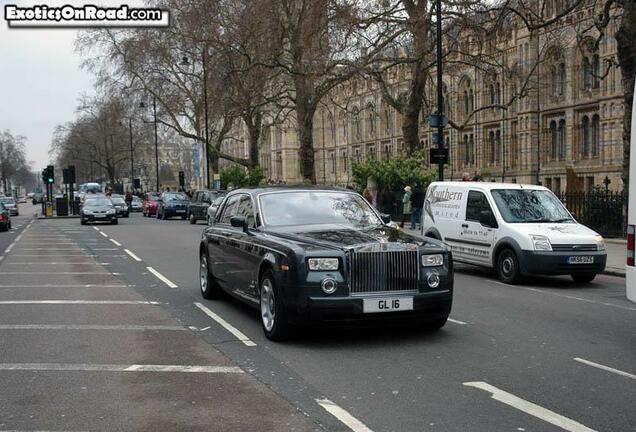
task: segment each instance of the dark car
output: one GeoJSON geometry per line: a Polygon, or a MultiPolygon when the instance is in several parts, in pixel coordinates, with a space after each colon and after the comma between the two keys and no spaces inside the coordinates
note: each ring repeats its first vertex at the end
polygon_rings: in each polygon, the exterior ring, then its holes
{"type": "Polygon", "coordinates": [[[32,204],[35,205],[39,203],[42,203],[45,198],[43,193],[34,193],[34,194],[32,198],[32,204]]]}
{"type": "Polygon", "coordinates": [[[203,220],[207,221],[207,211],[212,202],[219,196],[224,196],[227,192],[218,190],[197,190],[193,195],[189,205],[189,209],[188,218],[191,224],[195,224],[199,220],[203,220]]]}
{"type": "Polygon", "coordinates": [[[221,196],[220,196],[214,200],[212,202],[208,208],[207,211],[207,225],[211,225],[214,219],[216,213],[218,209],[222,203],[224,198],[225,198],[225,194],[221,196]]]}
{"type": "Polygon", "coordinates": [[[107,222],[114,225],[118,223],[117,211],[110,198],[103,196],[98,196],[94,197],[87,197],[82,205],[80,213],[80,221],[83,226],[88,222],[107,222]]]}
{"type": "Polygon", "coordinates": [[[189,205],[189,198],[185,193],[179,192],[163,192],[157,203],[156,215],[158,219],[166,219],[177,216],[185,220],[187,218],[189,205]]]}
{"type": "Polygon", "coordinates": [[[119,217],[129,218],[129,209],[128,205],[125,200],[124,196],[120,195],[111,195],[111,201],[115,207],[119,217]]]}
{"type": "Polygon", "coordinates": [[[203,298],[214,298],[223,290],[260,310],[262,327],[267,338],[282,341],[293,327],[335,321],[361,321],[391,319],[412,319],[428,328],[439,329],[445,324],[451,309],[453,288],[452,258],[448,249],[442,242],[409,234],[387,225],[390,216],[377,213],[360,195],[352,191],[335,189],[287,188],[238,189],[228,195],[217,213],[213,224],[205,229],[200,244],[200,287],[203,298]]]}
{"type": "Polygon", "coordinates": [[[156,215],[157,205],[160,198],[160,194],[153,192],[148,192],[144,194],[142,212],[143,216],[147,217],[151,216],[156,215]]]}
{"type": "Polygon", "coordinates": [[[7,210],[2,202],[0,202],[0,231],[7,231],[11,229],[11,223],[10,212],[7,210]]]}

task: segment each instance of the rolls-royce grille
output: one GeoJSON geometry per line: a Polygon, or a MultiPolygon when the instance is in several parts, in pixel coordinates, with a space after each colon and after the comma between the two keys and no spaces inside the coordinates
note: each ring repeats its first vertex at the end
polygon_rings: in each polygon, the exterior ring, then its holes
{"type": "Polygon", "coordinates": [[[419,251],[374,251],[372,252],[352,252],[350,256],[349,275],[351,294],[375,292],[417,290],[419,275],[419,251]]]}

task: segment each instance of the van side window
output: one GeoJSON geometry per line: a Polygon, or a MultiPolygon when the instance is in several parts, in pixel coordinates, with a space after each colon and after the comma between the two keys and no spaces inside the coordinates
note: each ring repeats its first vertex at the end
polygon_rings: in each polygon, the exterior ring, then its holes
{"type": "Polygon", "coordinates": [[[476,221],[480,221],[480,215],[481,211],[487,211],[492,212],[491,208],[484,193],[476,191],[469,191],[466,210],[466,220],[476,221]]]}

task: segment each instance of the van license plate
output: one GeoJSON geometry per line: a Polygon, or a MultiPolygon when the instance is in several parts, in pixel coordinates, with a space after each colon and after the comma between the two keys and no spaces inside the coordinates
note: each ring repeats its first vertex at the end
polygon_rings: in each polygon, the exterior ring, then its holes
{"type": "Polygon", "coordinates": [[[593,264],[594,262],[594,257],[592,256],[570,256],[568,259],[568,263],[571,264],[593,264]]]}
{"type": "Polygon", "coordinates": [[[393,297],[391,298],[369,298],[363,299],[363,312],[366,313],[390,312],[397,311],[408,311],[413,310],[413,297],[393,297]]]}

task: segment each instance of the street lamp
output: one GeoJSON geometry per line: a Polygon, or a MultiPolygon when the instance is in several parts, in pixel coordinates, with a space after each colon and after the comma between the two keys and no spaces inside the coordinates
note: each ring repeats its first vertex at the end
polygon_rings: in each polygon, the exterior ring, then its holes
{"type": "MultiPolygon", "coordinates": [[[[210,170],[208,149],[209,145],[209,131],[208,108],[207,74],[207,45],[202,52],[203,80],[204,106],[204,119],[205,127],[204,134],[205,144],[204,149],[206,165],[206,188],[210,190],[210,170]]],[[[191,63],[188,57],[184,56],[179,64],[181,66],[190,66],[191,63]]]]}
{"type": "MultiPolygon", "coordinates": [[[[159,166],[158,151],[157,121],[156,104],[156,98],[153,93],[153,109],[154,121],[153,119],[154,127],[154,133],[155,155],[156,181],[156,192],[160,192],[159,166]]],[[[140,108],[146,108],[146,104],[142,101],[139,105],[140,108]]]]}

